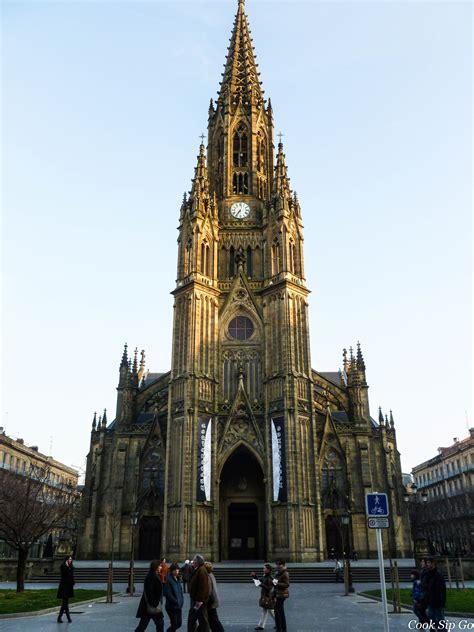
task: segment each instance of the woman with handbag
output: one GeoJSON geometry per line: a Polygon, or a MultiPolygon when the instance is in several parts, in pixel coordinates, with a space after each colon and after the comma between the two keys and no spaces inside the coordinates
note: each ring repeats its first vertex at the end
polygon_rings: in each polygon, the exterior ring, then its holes
{"type": "Polygon", "coordinates": [[[273,596],[273,589],[274,589],[272,573],[272,568],[270,564],[266,563],[263,568],[263,574],[262,578],[258,578],[256,573],[251,573],[255,583],[255,586],[261,588],[261,595],[259,601],[259,605],[262,609],[262,614],[259,622],[255,629],[256,630],[264,630],[269,614],[274,618],[275,599],[273,596]]]}
{"type": "Polygon", "coordinates": [[[153,620],[155,624],[157,632],[163,632],[164,624],[164,620],[162,611],[161,602],[163,588],[160,579],[161,566],[160,561],[155,560],[150,563],[150,568],[144,582],[144,588],[136,616],[140,621],[138,626],[134,632],[143,632],[147,627],[150,621],[153,620]]]}

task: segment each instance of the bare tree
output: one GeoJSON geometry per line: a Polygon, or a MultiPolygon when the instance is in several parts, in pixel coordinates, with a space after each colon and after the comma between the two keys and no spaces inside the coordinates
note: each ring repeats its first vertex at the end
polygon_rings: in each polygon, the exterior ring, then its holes
{"type": "Polygon", "coordinates": [[[26,565],[32,545],[48,533],[66,528],[70,522],[77,496],[77,490],[71,486],[55,484],[52,478],[50,469],[31,465],[28,471],[24,473],[18,473],[6,470],[0,470],[0,537],[10,545],[18,554],[17,571],[17,592],[24,592],[24,587],[26,565]]]}

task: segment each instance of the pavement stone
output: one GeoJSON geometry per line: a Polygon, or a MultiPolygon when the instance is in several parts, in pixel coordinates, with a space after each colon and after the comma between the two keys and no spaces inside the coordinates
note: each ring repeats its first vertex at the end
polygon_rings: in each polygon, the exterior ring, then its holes
{"type": "MultiPolygon", "coordinates": [[[[381,603],[357,595],[343,596],[342,584],[294,584],[285,606],[289,632],[383,632],[381,603]]],[[[72,624],[65,623],[61,625],[56,622],[57,614],[48,614],[14,619],[0,620],[0,632],[61,632],[133,632],[138,622],[135,616],[140,597],[139,593],[132,597],[125,595],[117,596],[114,604],[97,603],[71,608],[72,624]]],[[[257,624],[260,612],[258,606],[259,590],[250,584],[220,584],[219,589],[221,604],[219,615],[225,630],[231,632],[252,632],[257,624]]],[[[408,622],[414,618],[410,612],[399,615],[390,615],[390,632],[408,631],[408,622]]],[[[375,584],[361,584],[356,586],[356,590],[365,590],[379,586],[375,584]]],[[[459,624],[460,619],[449,618],[455,625],[454,630],[462,629],[459,624]]],[[[185,607],[182,614],[187,616],[188,606],[187,596],[185,596],[185,607]]],[[[266,626],[268,631],[273,632],[273,621],[266,626]]],[[[165,613],[165,631],[169,621],[165,613]]],[[[154,632],[154,627],[151,623],[147,629],[154,632]]],[[[187,632],[184,625],[181,632],[187,632]]]]}

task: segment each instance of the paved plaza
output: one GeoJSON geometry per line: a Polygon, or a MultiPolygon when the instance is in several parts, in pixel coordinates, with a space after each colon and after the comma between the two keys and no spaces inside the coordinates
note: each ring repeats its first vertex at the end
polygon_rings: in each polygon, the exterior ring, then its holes
{"type": "MultiPolygon", "coordinates": [[[[344,596],[342,584],[292,584],[290,597],[286,603],[288,632],[378,632],[383,630],[381,603],[354,594],[348,597],[344,596]]],[[[114,604],[97,603],[84,606],[77,606],[71,609],[73,622],[60,624],[56,622],[57,614],[47,614],[34,617],[26,617],[0,620],[0,632],[47,632],[72,629],[76,632],[132,632],[138,623],[135,617],[140,595],[132,597],[125,595],[116,595],[114,604]]],[[[252,632],[258,621],[259,612],[258,603],[259,592],[249,581],[249,584],[219,584],[220,602],[219,615],[226,631],[235,632],[252,632]]],[[[413,615],[409,613],[398,615],[390,615],[390,631],[395,632],[406,631],[413,615]]],[[[377,584],[361,584],[355,587],[359,590],[378,588],[377,584]]],[[[272,620],[265,629],[274,632],[272,620]]],[[[154,632],[155,628],[151,623],[147,630],[154,632]]],[[[459,623],[460,619],[450,618],[453,623],[459,623]]],[[[165,613],[165,631],[168,625],[168,620],[165,613]]],[[[125,586],[121,585],[114,588],[124,590],[125,586]]],[[[455,630],[463,628],[456,624],[455,630]]],[[[186,632],[186,627],[182,626],[182,632],[186,632]]],[[[185,609],[187,614],[187,595],[185,609]]]]}

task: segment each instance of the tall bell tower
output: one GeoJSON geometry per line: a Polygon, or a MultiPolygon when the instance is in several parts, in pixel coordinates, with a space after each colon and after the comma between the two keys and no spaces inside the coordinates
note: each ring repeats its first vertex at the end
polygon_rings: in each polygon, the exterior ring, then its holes
{"type": "Polygon", "coordinates": [[[322,552],[316,425],[310,351],[307,290],[304,276],[303,237],[300,207],[296,194],[291,191],[282,142],[275,153],[272,108],[262,89],[243,0],[239,1],[218,98],[209,106],[207,155],[203,142],[200,147],[190,193],[184,196],[180,212],[177,277],[175,291],[172,363],[169,390],[164,518],[162,550],[169,557],[183,559],[198,551],[212,559],[262,559],[280,555],[296,561],[315,560],[322,552]]]}

